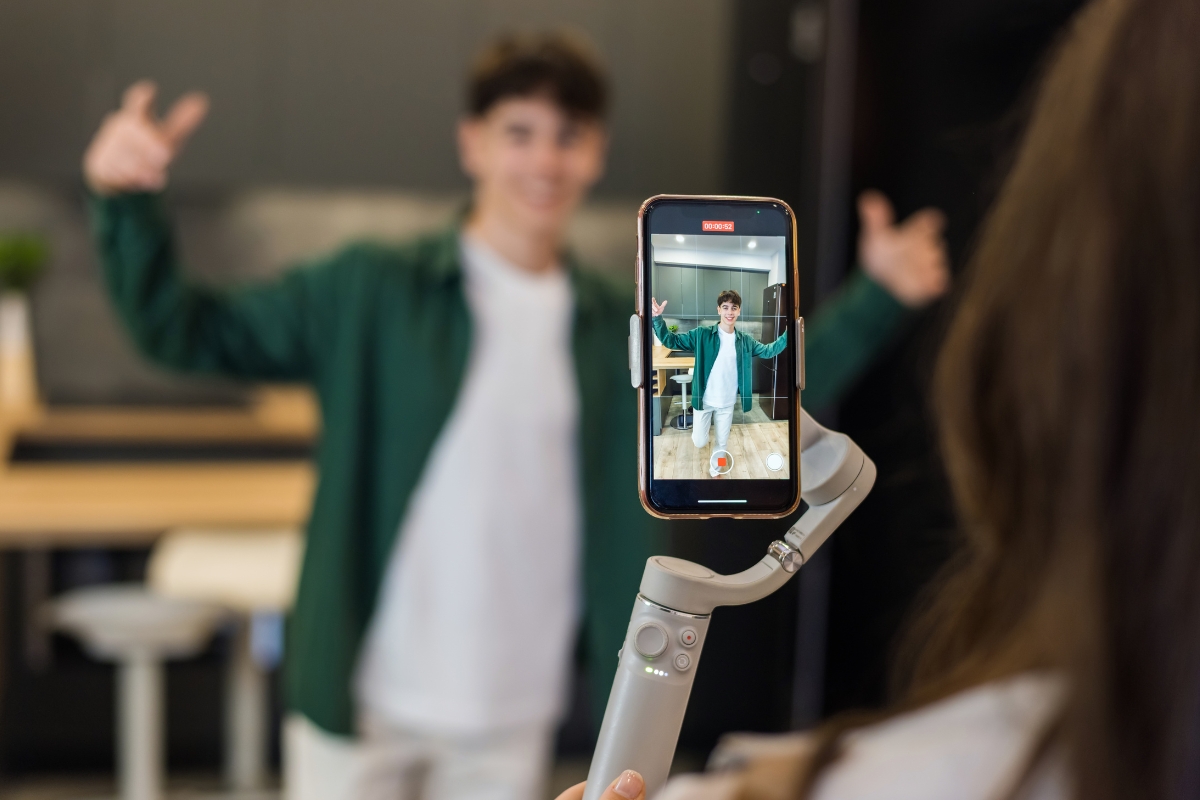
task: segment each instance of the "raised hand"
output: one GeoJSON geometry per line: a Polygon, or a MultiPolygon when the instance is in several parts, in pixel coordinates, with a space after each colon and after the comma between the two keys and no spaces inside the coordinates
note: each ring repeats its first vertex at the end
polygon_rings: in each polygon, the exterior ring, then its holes
{"type": "Polygon", "coordinates": [[[158,118],[154,108],[157,87],[151,81],[140,81],[127,88],[120,109],[107,115],[86,151],[83,160],[84,178],[91,190],[103,196],[129,192],[160,191],[167,185],[169,167],[190,136],[206,117],[209,104],[207,96],[198,92],[188,93],[175,102],[164,118],[158,118]]]}
{"type": "Polygon", "coordinates": [[[915,212],[900,224],[895,224],[893,207],[887,197],[878,191],[870,190],[860,195],[858,202],[861,230],[858,244],[859,260],[867,274],[903,304],[912,308],[922,307],[939,297],[947,290],[950,278],[946,245],[942,235],[945,224],[944,215],[936,209],[928,208],[915,212]]]}
{"type": "Polygon", "coordinates": [[[652,297],[652,316],[656,317],[661,315],[664,311],[669,301],[665,300],[662,304],[658,304],[655,298],[652,297]]]}

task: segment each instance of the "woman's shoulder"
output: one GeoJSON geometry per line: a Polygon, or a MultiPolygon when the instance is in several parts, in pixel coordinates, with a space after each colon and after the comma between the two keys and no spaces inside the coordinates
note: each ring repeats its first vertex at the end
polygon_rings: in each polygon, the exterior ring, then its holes
{"type": "MultiPolygon", "coordinates": [[[[932,704],[847,735],[842,757],[817,781],[814,800],[886,798],[893,800],[908,798],[959,800],[992,797],[1020,777],[1040,736],[1059,708],[1062,688],[1059,678],[1043,674],[1025,674],[967,690],[932,704]]],[[[1045,797],[1061,796],[1053,792],[1045,797]]]]}
{"type": "MultiPolygon", "coordinates": [[[[1049,675],[1027,674],[972,689],[846,735],[841,757],[820,776],[812,796],[816,800],[969,800],[995,797],[1020,775],[1041,732],[1057,711],[1061,696],[1061,681],[1049,675]]],[[[713,766],[722,771],[671,781],[657,800],[731,800],[751,797],[772,800],[792,797],[813,747],[812,736],[792,735],[784,737],[731,737],[714,752],[713,766]]],[[[1056,765],[1035,775],[1030,796],[1039,800],[1058,800],[1068,795],[1061,787],[1061,774],[1056,765]]]]}

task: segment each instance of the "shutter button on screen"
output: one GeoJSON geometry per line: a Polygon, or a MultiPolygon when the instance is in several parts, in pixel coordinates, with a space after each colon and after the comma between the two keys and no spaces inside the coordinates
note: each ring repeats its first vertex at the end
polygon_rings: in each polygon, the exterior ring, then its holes
{"type": "Polygon", "coordinates": [[[675,657],[674,662],[675,667],[680,670],[687,670],[690,666],[690,658],[687,654],[681,653],[675,657]]]}
{"type": "Polygon", "coordinates": [[[686,647],[691,647],[697,642],[697,635],[695,631],[691,629],[684,629],[680,634],[680,642],[686,647]]]}
{"type": "Polygon", "coordinates": [[[636,631],[634,638],[634,647],[643,656],[647,658],[654,658],[660,655],[666,650],[668,643],[668,635],[664,628],[656,623],[645,623],[636,631]]]}

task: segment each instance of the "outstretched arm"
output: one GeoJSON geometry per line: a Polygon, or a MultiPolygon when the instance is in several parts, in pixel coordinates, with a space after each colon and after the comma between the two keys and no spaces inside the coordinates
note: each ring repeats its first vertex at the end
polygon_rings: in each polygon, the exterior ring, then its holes
{"type": "Polygon", "coordinates": [[[92,200],[94,236],[110,298],[136,346],[145,356],[171,369],[248,379],[293,381],[313,379],[319,353],[328,341],[337,292],[334,264],[294,270],[276,280],[227,291],[191,285],[183,279],[172,232],[160,199],[156,195],[132,194],[92,200]]]}
{"type": "Polygon", "coordinates": [[[783,352],[787,344],[788,332],[785,330],[782,335],[773,342],[769,344],[764,344],[756,340],[752,340],[752,357],[773,358],[783,352]]]}
{"type": "Polygon", "coordinates": [[[319,323],[332,304],[330,270],[299,270],[278,281],[231,292],[213,291],[184,283],[171,227],[156,193],[166,187],[170,165],[207,112],[207,99],[198,93],[185,96],[161,119],[154,111],[155,85],[144,80],[127,89],[120,109],[108,115],[86,151],[83,163],[84,177],[93,194],[92,208],[94,235],[110,295],[134,341],[145,354],[171,368],[251,378],[295,380],[311,376],[316,347],[328,338],[320,334],[319,323]]]}
{"type": "Polygon", "coordinates": [[[942,233],[944,219],[936,209],[922,209],[898,224],[889,200],[879,192],[867,191],[858,200],[861,226],[858,254],[863,269],[853,272],[836,296],[823,303],[807,323],[805,360],[807,377],[804,405],[814,410],[840,400],[886,348],[913,311],[925,307],[943,294],[949,283],[948,255],[942,233]]]}
{"type": "Polygon", "coordinates": [[[656,336],[669,349],[691,351],[695,348],[691,332],[682,335],[670,332],[662,318],[662,314],[669,301],[665,301],[661,304],[657,304],[656,300],[652,297],[652,323],[656,336]]]}

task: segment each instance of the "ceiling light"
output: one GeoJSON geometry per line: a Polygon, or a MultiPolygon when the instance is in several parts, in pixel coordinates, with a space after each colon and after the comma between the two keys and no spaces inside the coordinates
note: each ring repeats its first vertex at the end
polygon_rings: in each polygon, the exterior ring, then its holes
{"type": "Polygon", "coordinates": [[[755,239],[751,239],[748,243],[747,245],[748,249],[755,249],[757,245],[757,241],[755,239]]]}
{"type": "Polygon", "coordinates": [[[685,242],[685,236],[681,234],[677,234],[675,237],[676,241],[681,244],[685,242]]]}

